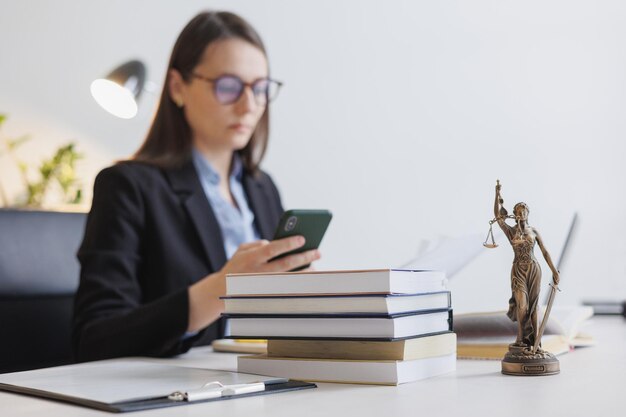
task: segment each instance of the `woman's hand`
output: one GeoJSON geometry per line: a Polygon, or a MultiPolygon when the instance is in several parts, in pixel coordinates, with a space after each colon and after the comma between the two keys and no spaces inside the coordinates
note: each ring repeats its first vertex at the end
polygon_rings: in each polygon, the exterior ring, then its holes
{"type": "Polygon", "coordinates": [[[259,272],[279,272],[288,271],[308,264],[320,258],[320,254],[318,250],[311,250],[297,254],[293,254],[279,259],[271,260],[275,257],[291,251],[304,245],[305,239],[301,236],[294,236],[273,241],[261,240],[242,244],[231,258],[224,266],[221,271],[224,275],[232,273],[259,272]]]}
{"type": "Polygon", "coordinates": [[[242,244],[220,271],[211,274],[189,287],[189,313],[188,332],[197,332],[218,318],[224,309],[224,304],[220,297],[224,296],[226,291],[225,279],[227,274],[233,273],[260,272],[282,272],[291,270],[310,263],[320,258],[320,253],[316,249],[275,259],[275,257],[303,246],[306,240],[301,236],[294,236],[273,241],[262,240],[242,244]]]}

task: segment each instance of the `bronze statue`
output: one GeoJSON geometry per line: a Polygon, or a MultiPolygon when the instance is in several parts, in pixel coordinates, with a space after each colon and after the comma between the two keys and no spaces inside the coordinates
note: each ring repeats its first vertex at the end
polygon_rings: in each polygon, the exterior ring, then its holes
{"type": "Polygon", "coordinates": [[[511,273],[511,285],[512,295],[509,301],[508,317],[513,321],[518,323],[518,329],[516,341],[509,346],[509,350],[502,362],[502,373],[516,375],[544,375],[555,374],[559,372],[559,363],[555,356],[540,348],[540,342],[543,332],[559,282],[559,272],[554,265],[537,229],[529,226],[528,221],[529,207],[523,202],[515,204],[512,217],[503,206],[504,201],[501,195],[501,185],[497,180],[494,208],[494,218],[490,223],[490,228],[487,240],[491,237],[491,243],[485,242],[485,247],[496,247],[491,227],[494,222],[498,223],[513,248],[514,258],[511,273]],[[537,313],[541,279],[541,268],[533,252],[535,243],[538,244],[545,260],[552,271],[553,279],[549,300],[541,327],[537,328],[537,313]],[[515,219],[515,226],[510,226],[505,222],[507,218],[515,219]]]}

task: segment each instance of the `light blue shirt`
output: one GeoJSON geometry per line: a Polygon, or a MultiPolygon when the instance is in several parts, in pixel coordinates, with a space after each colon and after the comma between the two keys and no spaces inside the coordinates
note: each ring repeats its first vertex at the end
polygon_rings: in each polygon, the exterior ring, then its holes
{"type": "MultiPolygon", "coordinates": [[[[260,239],[260,235],[254,223],[254,214],[250,208],[245,194],[242,181],[243,173],[243,164],[238,154],[234,153],[229,180],[230,191],[238,207],[235,207],[221,196],[219,189],[220,176],[210,164],[197,150],[193,148],[192,159],[205,194],[214,212],[221,230],[224,248],[227,258],[230,259],[241,244],[260,239]]],[[[198,332],[193,332],[184,334],[183,339],[194,336],[198,332]]],[[[228,322],[225,322],[225,335],[230,334],[228,322]]]]}
{"type": "Polygon", "coordinates": [[[219,189],[220,176],[210,164],[195,148],[192,153],[193,162],[198,173],[202,187],[218,221],[222,234],[224,247],[227,259],[231,258],[241,244],[260,239],[260,235],[254,223],[255,218],[246,198],[242,182],[243,172],[243,164],[240,157],[237,153],[234,154],[229,179],[230,190],[237,207],[235,207],[221,196],[219,189]]]}

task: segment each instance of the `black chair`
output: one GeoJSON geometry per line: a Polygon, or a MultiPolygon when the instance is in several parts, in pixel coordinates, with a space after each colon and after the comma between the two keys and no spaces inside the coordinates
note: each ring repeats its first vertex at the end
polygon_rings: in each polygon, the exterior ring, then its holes
{"type": "Polygon", "coordinates": [[[78,285],[79,275],[79,265],[75,255],[83,235],[87,214],[1,209],[0,214],[0,373],[18,371],[72,363],[71,328],[73,297],[78,285]]]}

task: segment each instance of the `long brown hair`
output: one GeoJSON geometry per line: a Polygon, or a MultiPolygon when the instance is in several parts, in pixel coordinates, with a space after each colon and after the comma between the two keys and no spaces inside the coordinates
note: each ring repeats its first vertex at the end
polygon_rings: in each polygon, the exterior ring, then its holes
{"type": "MultiPolygon", "coordinates": [[[[258,48],[267,56],[262,40],[252,26],[242,18],[230,12],[203,12],[194,17],[181,32],[173,48],[157,112],[144,143],[131,159],[166,168],[177,167],[189,160],[192,147],[191,131],[181,108],[176,105],[169,91],[170,69],[176,69],[187,83],[190,79],[192,71],[199,62],[207,46],[215,41],[232,38],[238,38],[248,42],[258,48]]],[[[256,127],[248,144],[239,151],[245,168],[252,173],[256,173],[267,148],[269,129],[269,106],[267,106],[256,127]]]]}

